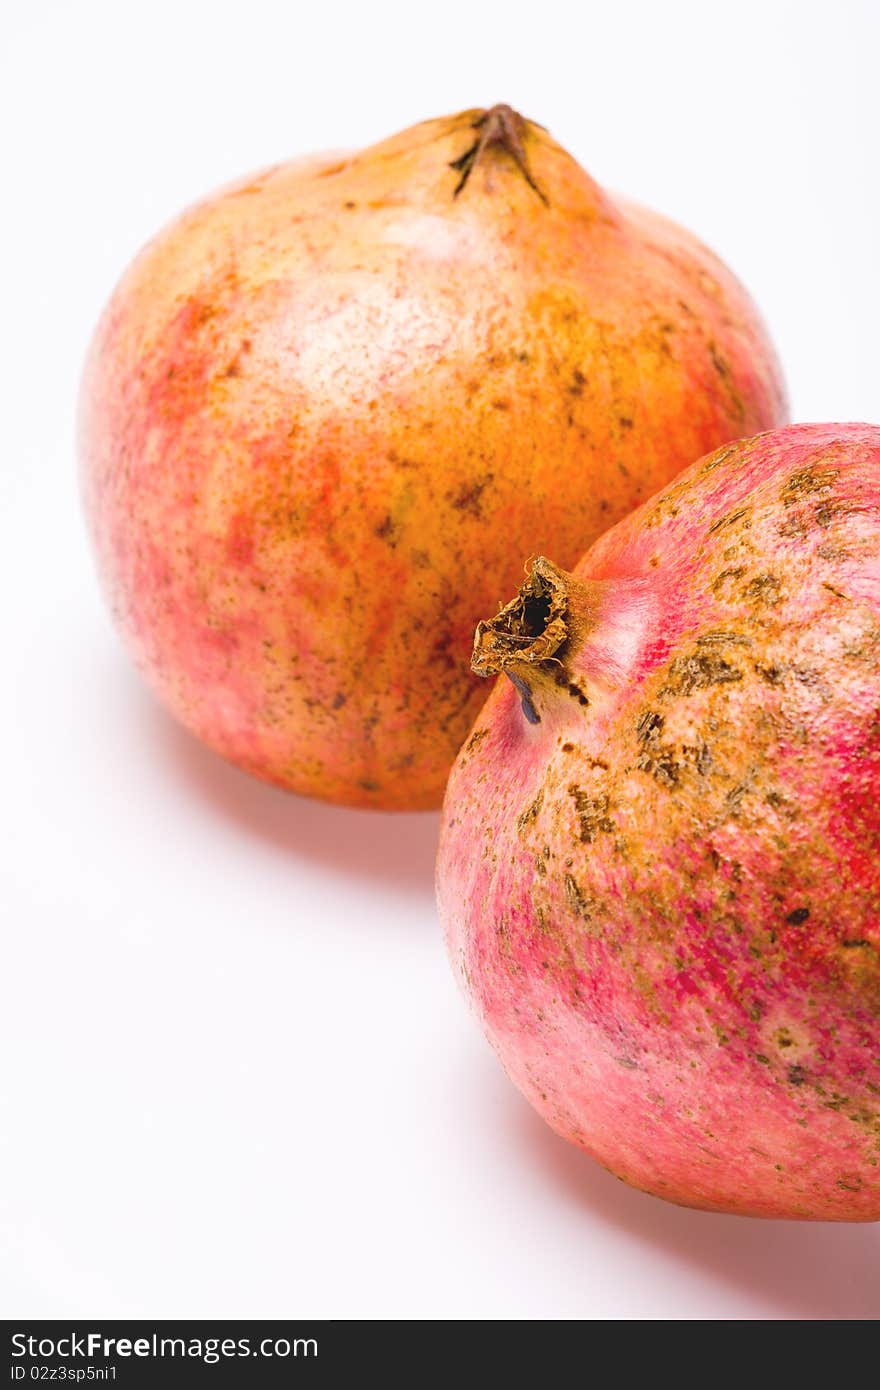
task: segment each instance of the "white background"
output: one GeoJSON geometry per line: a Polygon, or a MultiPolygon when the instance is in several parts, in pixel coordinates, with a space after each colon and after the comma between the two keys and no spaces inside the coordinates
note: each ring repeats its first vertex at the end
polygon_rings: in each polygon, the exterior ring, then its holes
{"type": "Polygon", "coordinates": [[[796,419],[880,418],[879,3],[579,4],[444,0],[441,5],[152,0],[147,4],[6,0],[2,60],[2,461],[0,465],[2,984],[1,1312],[10,1315],[863,1319],[880,1314],[880,1229],[753,1222],[681,1211],[625,1189],[544,1128],[503,1077],[456,993],[442,951],[431,893],[436,817],[360,815],[306,803],[250,782],[180,733],[153,704],[130,671],[98,599],[78,509],[72,439],[77,376],[90,329],[118,274],[145,238],[189,200],[232,176],[302,151],[367,143],[425,117],[505,100],[551,128],[599,180],[682,219],[727,258],[760,301],[786,364],[796,419]]]}

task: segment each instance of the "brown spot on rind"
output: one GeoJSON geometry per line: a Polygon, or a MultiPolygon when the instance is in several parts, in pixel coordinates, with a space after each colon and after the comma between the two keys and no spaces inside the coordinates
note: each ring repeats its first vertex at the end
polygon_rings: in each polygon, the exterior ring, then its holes
{"type": "Polygon", "coordinates": [[[742,672],[726,660],[716,654],[697,651],[686,656],[677,658],[670,664],[666,683],[660,691],[661,697],[688,696],[694,692],[716,685],[735,683],[742,679],[742,672]]]}
{"type": "Polygon", "coordinates": [[[744,593],[745,598],[754,603],[770,607],[778,605],[782,600],[782,585],[780,580],[774,575],[768,573],[756,576],[746,585],[744,593]]]}
{"type": "Polygon", "coordinates": [[[676,761],[673,747],[669,745],[660,745],[650,753],[645,753],[640,756],[637,765],[639,769],[650,774],[660,786],[670,788],[678,785],[679,780],[680,766],[676,761]]]}
{"type": "Polygon", "coordinates": [[[636,726],[636,737],[642,749],[637,761],[638,769],[651,775],[660,786],[671,788],[679,783],[681,768],[675,757],[675,748],[670,744],[661,744],[660,737],[665,721],[663,716],[653,711],[645,711],[639,719],[636,726]]]}
{"type": "Polygon", "coordinates": [[[664,715],[651,710],[645,710],[636,722],[636,732],[638,740],[642,742],[655,737],[663,729],[665,722],[664,715]]]}
{"type": "Polygon", "coordinates": [[[784,673],[779,667],[773,664],[764,667],[756,662],[754,669],[761,679],[765,680],[768,684],[775,685],[780,684],[783,679],[784,673]]]}
{"type": "Polygon", "coordinates": [[[376,536],[386,542],[391,548],[395,548],[399,542],[401,527],[389,513],[375,530],[376,536]]]}
{"type": "Polygon", "coordinates": [[[839,469],[821,469],[811,466],[790,474],[780,493],[784,506],[791,506],[803,496],[817,492],[831,490],[839,476],[839,469]]]}
{"type": "Polygon", "coordinates": [[[704,633],[697,640],[697,646],[721,646],[728,645],[749,646],[753,645],[753,639],[747,635],[736,632],[717,630],[704,633]]]}
{"type": "Polygon", "coordinates": [[[709,344],[710,355],[714,368],[722,378],[727,378],[731,372],[728,363],[720,354],[714,342],[709,344]]]}
{"type": "Polygon", "coordinates": [[[747,506],[738,509],[718,519],[708,527],[707,534],[713,534],[720,530],[725,529],[733,525],[738,521],[746,517],[750,513],[751,508],[747,506]]]}
{"type": "Polygon", "coordinates": [[[741,803],[750,789],[749,783],[745,782],[738,784],[729,791],[725,797],[725,806],[729,813],[735,816],[738,814],[741,803]]]}
{"type": "Polygon", "coordinates": [[[746,572],[744,566],[730,566],[719,572],[711,585],[712,593],[717,595],[725,583],[729,583],[735,581],[743,576],[746,572]]]}
{"type": "Polygon", "coordinates": [[[530,804],[519,816],[517,820],[518,829],[522,831],[536,820],[542,807],[544,794],[542,788],[534,799],[530,804]]]}
{"type": "MultiPolygon", "coordinates": [[[[701,469],[701,475],[707,474],[720,466],[740,448],[740,443],[726,446],[711,455],[701,469]]],[[[692,315],[692,310],[680,300],[679,305],[687,314],[692,315]]]]}
{"type": "Polygon", "coordinates": [[[564,875],[564,885],[567,903],[573,912],[586,920],[590,920],[592,915],[591,910],[593,906],[592,900],[584,893],[574,878],[569,872],[564,875]]]}
{"type": "Polygon", "coordinates": [[[456,511],[465,511],[478,519],[481,515],[481,500],[484,492],[494,479],[494,474],[488,473],[481,478],[471,483],[463,485],[456,493],[450,495],[451,505],[456,511]]]}
{"type": "Polygon", "coordinates": [[[573,798],[580,829],[579,839],[584,843],[593,843],[599,833],[612,833],[616,828],[616,824],[609,814],[610,806],[608,793],[591,794],[573,783],[568,789],[568,794],[573,798]]]}

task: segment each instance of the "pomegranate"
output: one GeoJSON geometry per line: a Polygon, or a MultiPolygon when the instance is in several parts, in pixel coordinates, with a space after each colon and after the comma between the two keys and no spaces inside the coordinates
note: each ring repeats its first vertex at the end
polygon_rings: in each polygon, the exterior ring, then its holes
{"type": "Polygon", "coordinates": [[[779,371],[755,309],[729,271],[687,233],[656,215],[610,198],[543,129],[502,106],[424,123],[358,154],[296,161],[250,177],[189,210],[144,250],[117,288],[97,330],[83,381],[81,444],[85,500],[100,571],[117,623],[138,665],[167,707],[206,743],[250,772],[301,793],[372,807],[413,808],[438,805],[450,765],[483,697],[466,663],[476,619],[516,583],[523,554],[545,549],[572,564],[582,546],[707,448],[782,420],[785,409],[779,371]]]}
{"type": "Polygon", "coordinates": [[[536,558],[517,597],[478,629],[473,666],[482,675],[503,672],[449,778],[438,868],[439,901],[454,965],[508,1074],[552,1127],[633,1185],[685,1205],[771,1217],[875,1221],[880,1213],[880,427],[853,425],[799,425],[739,442],[710,455],[600,538],[571,574],[536,558]]]}

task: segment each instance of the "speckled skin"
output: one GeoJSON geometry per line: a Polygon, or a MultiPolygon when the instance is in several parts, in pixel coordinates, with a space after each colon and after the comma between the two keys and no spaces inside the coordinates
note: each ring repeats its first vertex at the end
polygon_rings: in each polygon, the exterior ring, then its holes
{"type": "Polygon", "coordinates": [[[602,537],[579,563],[570,588],[572,635],[550,662],[510,667],[529,688],[540,723],[526,722],[515,687],[500,678],[457,762],[448,789],[438,867],[439,901],[454,965],[507,1072],[551,1126],[634,1186],[690,1206],[771,1217],[873,1221],[880,1213],[880,427],[805,424],[737,443],[708,457],[602,537]]]}
{"type": "Polygon", "coordinates": [[[521,140],[537,193],[502,142],[488,145],[456,198],[460,170],[449,167],[473,144],[475,111],[423,124],[353,157],[318,158],[279,166],[213,196],[182,216],[143,251],[116,291],[95,335],[83,386],[81,448],[86,504],[104,586],[126,643],[160,699],[201,739],[248,771],[299,792],[367,807],[412,808],[439,805],[448,768],[486,692],[467,669],[474,624],[517,583],[523,555],[544,550],[572,564],[584,544],[708,448],[785,418],[779,370],[755,310],[731,274],[688,234],[649,212],[611,200],[541,128],[525,125],[521,140]]]}

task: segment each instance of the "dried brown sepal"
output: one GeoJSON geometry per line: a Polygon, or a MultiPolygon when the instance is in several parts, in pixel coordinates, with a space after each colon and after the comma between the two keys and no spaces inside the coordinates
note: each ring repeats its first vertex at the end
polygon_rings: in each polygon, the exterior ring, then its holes
{"type": "Polygon", "coordinates": [[[561,665],[558,654],[569,639],[568,612],[568,590],[564,575],[547,558],[539,556],[530,562],[526,580],[513,600],[501,608],[494,618],[480,622],[476,630],[471,668],[478,676],[489,677],[505,671],[512,663],[534,665],[554,661],[561,665]]]}

